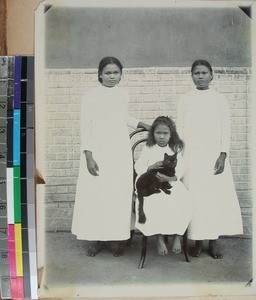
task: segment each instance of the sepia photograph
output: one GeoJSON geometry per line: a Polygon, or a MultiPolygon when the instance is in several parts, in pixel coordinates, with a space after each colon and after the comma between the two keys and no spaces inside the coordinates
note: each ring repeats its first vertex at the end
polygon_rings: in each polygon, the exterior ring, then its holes
{"type": "Polygon", "coordinates": [[[37,226],[39,282],[39,297],[64,297],[68,298],[99,297],[182,297],[254,295],[253,268],[253,145],[253,110],[255,98],[253,87],[253,40],[255,3],[242,1],[114,1],[87,1],[49,0],[40,4],[35,13],[35,72],[36,166],[39,178],[37,186],[37,226]]]}

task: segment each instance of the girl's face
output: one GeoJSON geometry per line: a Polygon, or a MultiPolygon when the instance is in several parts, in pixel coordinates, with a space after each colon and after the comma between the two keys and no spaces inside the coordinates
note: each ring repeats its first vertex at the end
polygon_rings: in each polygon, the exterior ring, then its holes
{"type": "Polygon", "coordinates": [[[109,64],[104,67],[100,76],[100,77],[102,80],[102,85],[106,87],[113,87],[117,84],[118,84],[121,78],[121,71],[119,67],[115,64],[109,64]]]}
{"type": "Polygon", "coordinates": [[[160,124],[155,128],[154,133],[154,139],[157,144],[161,147],[165,147],[168,143],[170,139],[171,135],[170,130],[168,126],[163,124],[160,124]]]}
{"type": "Polygon", "coordinates": [[[192,72],[192,78],[194,83],[199,90],[205,90],[209,88],[209,85],[213,77],[210,71],[207,67],[203,65],[199,65],[194,68],[192,72]]]}

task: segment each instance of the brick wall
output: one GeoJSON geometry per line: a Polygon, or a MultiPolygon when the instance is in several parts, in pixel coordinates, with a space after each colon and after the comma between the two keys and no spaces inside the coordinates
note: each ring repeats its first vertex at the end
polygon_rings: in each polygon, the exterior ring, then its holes
{"type": "MultiPolygon", "coordinates": [[[[79,149],[80,99],[87,89],[97,85],[97,70],[93,69],[84,70],[80,69],[64,70],[50,69],[45,71],[46,93],[46,118],[45,123],[46,143],[45,147],[46,191],[45,197],[47,230],[70,230],[75,194],[75,188],[79,165],[79,149]]],[[[230,159],[236,188],[242,210],[245,234],[250,235],[252,230],[251,203],[250,152],[251,130],[250,120],[251,116],[251,88],[250,84],[251,70],[247,68],[215,68],[212,88],[225,94],[229,102],[231,110],[231,122],[232,126],[230,159]]],[[[191,78],[189,68],[134,68],[125,70],[120,84],[128,89],[131,97],[129,107],[130,114],[150,124],[158,115],[170,115],[175,121],[177,102],[182,94],[194,88],[191,78]]]]}

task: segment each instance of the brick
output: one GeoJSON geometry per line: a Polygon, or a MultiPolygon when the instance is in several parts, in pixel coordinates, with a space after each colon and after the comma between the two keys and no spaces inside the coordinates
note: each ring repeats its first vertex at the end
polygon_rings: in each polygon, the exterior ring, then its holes
{"type": "MultiPolygon", "coordinates": [[[[61,202],[59,204],[58,202],[58,207],[61,208],[69,208],[69,203],[61,202]]],[[[70,216],[70,210],[62,210],[62,217],[66,215],[69,216],[70,216]]]]}
{"type": "Polygon", "coordinates": [[[247,91],[247,86],[242,85],[238,85],[238,87],[237,85],[234,92],[239,93],[246,93],[247,91]]]}
{"type": "Polygon", "coordinates": [[[226,69],[224,68],[213,68],[214,75],[215,74],[226,74],[226,69]]]}
{"type": "MultiPolygon", "coordinates": [[[[143,79],[146,81],[154,82],[158,82],[161,78],[159,75],[154,73],[155,74],[144,74],[143,79]]],[[[139,79],[140,78],[136,79],[139,80],[139,79]]]]}
{"type": "Polygon", "coordinates": [[[75,185],[77,180],[76,178],[56,177],[47,177],[47,184],[56,185],[75,185]]]}
{"type": "Polygon", "coordinates": [[[75,136],[70,136],[65,138],[67,144],[77,145],[79,144],[80,146],[80,135],[78,131],[78,134],[75,136]]]}
{"type": "Polygon", "coordinates": [[[251,217],[252,213],[252,208],[246,207],[242,207],[241,209],[243,214],[246,215],[250,215],[251,217]]]}
{"type": "Polygon", "coordinates": [[[77,168],[72,168],[70,171],[70,176],[77,177],[78,177],[78,175],[79,169],[77,168]]]}
{"type": "Polygon", "coordinates": [[[60,202],[70,201],[74,201],[74,195],[70,194],[46,194],[45,199],[46,201],[53,202],[57,201],[60,202]]]}
{"type": "Polygon", "coordinates": [[[129,89],[129,93],[132,94],[140,94],[142,89],[142,87],[130,87],[129,89]]]}
{"type": "Polygon", "coordinates": [[[75,194],[76,192],[76,185],[72,186],[68,186],[68,193],[71,193],[75,194]]]}
{"type": "Polygon", "coordinates": [[[56,137],[55,136],[54,141],[53,143],[56,145],[57,144],[66,144],[66,138],[64,137],[56,137]]]}
{"type": "Polygon", "coordinates": [[[231,125],[241,125],[246,126],[247,124],[247,120],[245,118],[241,117],[237,117],[235,118],[231,118],[231,125]]]}
{"type": "Polygon", "coordinates": [[[237,88],[231,85],[224,85],[219,87],[218,86],[218,91],[221,93],[234,93],[236,89],[237,88]]]}
{"type": "Polygon", "coordinates": [[[67,158],[70,160],[78,160],[80,157],[80,150],[78,150],[77,153],[71,153],[67,154],[67,158]]]}
{"type": "Polygon", "coordinates": [[[247,182],[248,180],[248,175],[243,175],[239,174],[239,175],[234,174],[233,177],[236,182],[247,182]]]}
{"type": "Polygon", "coordinates": [[[140,108],[140,104],[138,103],[129,103],[128,109],[130,110],[128,111],[135,111],[133,110],[138,111],[140,108]]]}
{"type": "Polygon", "coordinates": [[[141,68],[136,68],[126,69],[124,68],[123,70],[124,74],[130,74],[128,73],[135,74],[144,74],[144,70],[141,68]]]}
{"type": "Polygon", "coordinates": [[[248,103],[246,103],[246,99],[242,99],[244,100],[237,100],[235,103],[235,107],[238,109],[247,109],[248,107],[248,103]]]}
{"type": "Polygon", "coordinates": [[[175,93],[178,94],[183,94],[190,91],[191,90],[190,86],[179,86],[175,87],[175,93]]]}
{"type": "Polygon", "coordinates": [[[172,83],[174,80],[176,76],[177,75],[172,74],[168,73],[170,74],[160,74],[160,82],[158,82],[158,85],[160,85],[164,83],[165,84],[172,84],[172,83]]]}
{"type": "Polygon", "coordinates": [[[168,86],[160,86],[159,89],[159,93],[162,94],[174,94],[176,90],[174,86],[170,85],[168,86]]]}
{"type": "Polygon", "coordinates": [[[50,169],[69,169],[73,167],[73,162],[71,161],[52,161],[48,167],[50,169]]]}
{"type": "Polygon", "coordinates": [[[231,116],[234,117],[247,117],[249,115],[249,111],[246,109],[235,109],[231,110],[231,116]]]}
{"type": "Polygon", "coordinates": [[[241,199],[240,202],[241,206],[246,207],[252,207],[252,201],[250,200],[245,200],[247,199],[251,199],[252,197],[252,193],[249,189],[249,191],[245,190],[247,191],[242,191],[238,190],[237,193],[239,199],[241,199]]]}
{"type": "Polygon", "coordinates": [[[244,83],[247,79],[248,81],[248,76],[243,74],[235,74],[234,76],[234,80],[237,81],[244,81],[244,83]]]}
{"type": "Polygon", "coordinates": [[[56,193],[57,189],[57,187],[55,186],[46,185],[45,188],[45,193],[54,193],[52,194],[56,193]]]}
{"type": "Polygon", "coordinates": [[[157,94],[159,92],[159,88],[156,86],[148,86],[146,87],[142,87],[140,90],[141,93],[148,94],[157,94]]]}
{"type": "Polygon", "coordinates": [[[240,134],[237,133],[235,136],[236,136],[236,141],[246,141],[247,139],[247,134],[242,133],[240,134]]]}
{"type": "Polygon", "coordinates": [[[171,68],[162,68],[160,69],[161,68],[157,69],[157,73],[160,74],[179,74],[180,72],[179,70],[171,68]]]}
{"type": "Polygon", "coordinates": [[[60,69],[62,70],[58,69],[46,69],[45,72],[47,74],[56,75],[60,75],[71,74],[71,70],[67,69],[60,69]]]}
{"type": "Polygon", "coordinates": [[[164,105],[163,103],[159,103],[155,102],[153,103],[141,103],[140,107],[141,109],[141,111],[157,111],[162,110],[164,109],[164,105]]]}
{"type": "Polygon", "coordinates": [[[151,102],[153,103],[158,102],[161,96],[158,94],[147,94],[143,95],[141,99],[143,103],[144,102],[151,102]]]}
{"type": "Polygon", "coordinates": [[[227,74],[239,74],[242,73],[238,71],[240,70],[236,68],[227,68],[226,71],[227,74]]]}

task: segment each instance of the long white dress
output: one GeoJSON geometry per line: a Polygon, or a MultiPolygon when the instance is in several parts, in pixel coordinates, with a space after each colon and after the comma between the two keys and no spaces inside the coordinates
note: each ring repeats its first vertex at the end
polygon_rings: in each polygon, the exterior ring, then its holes
{"type": "Polygon", "coordinates": [[[180,100],[178,106],[177,121],[178,131],[185,143],[184,157],[186,164],[186,170],[184,176],[183,181],[189,190],[192,197],[194,207],[193,212],[193,216],[189,228],[188,235],[192,240],[216,239],[221,235],[231,235],[243,233],[242,221],[240,208],[234,185],[229,159],[230,131],[230,115],[228,103],[225,96],[209,89],[207,90],[194,90],[184,95],[180,100]],[[221,152],[227,152],[224,171],[222,174],[214,175],[214,166],[221,152]]]}
{"type": "Polygon", "coordinates": [[[110,88],[101,85],[88,91],[82,100],[81,107],[81,150],[80,163],[72,225],[72,233],[76,235],[78,239],[89,240],[124,240],[130,237],[132,195],[133,189],[133,166],[130,141],[127,124],[135,128],[137,127],[138,121],[127,114],[127,109],[129,97],[127,90],[117,86],[110,88]],[[94,159],[98,165],[99,169],[99,176],[93,176],[88,172],[84,150],[91,151],[94,159]]]}
{"type": "MultiPolygon", "coordinates": [[[[162,191],[158,194],[154,194],[144,198],[144,211],[147,219],[145,224],[138,223],[138,199],[136,205],[136,218],[135,227],[141,231],[144,235],[148,236],[156,234],[176,234],[183,235],[188,226],[191,219],[192,211],[191,199],[187,190],[183,183],[179,180],[183,175],[185,167],[183,158],[181,154],[178,154],[177,158],[178,160],[176,170],[177,181],[171,183],[172,187],[170,196],[162,191]]],[[[151,147],[145,146],[135,164],[135,170],[138,175],[137,178],[147,171],[148,166],[163,160],[165,153],[172,155],[174,154],[168,145],[165,147],[159,147],[157,144],[151,147]]]]}

